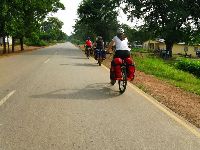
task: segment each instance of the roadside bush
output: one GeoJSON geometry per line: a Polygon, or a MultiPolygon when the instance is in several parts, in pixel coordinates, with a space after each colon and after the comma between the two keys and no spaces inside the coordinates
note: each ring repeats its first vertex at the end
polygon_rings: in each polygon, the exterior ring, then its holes
{"type": "Polygon", "coordinates": [[[200,62],[196,60],[186,59],[182,59],[178,61],[175,65],[176,68],[190,73],[198,77],[199,79],[200,75],[200,62]]]}
{"type": "Polygon", "coordinates": [[[33,33],[32,33],[30,37],[25,39],[25,44],[29,46],[46,46],[49,44],[43,40],[40,39],[38,35],[39,34],[33,33]]]}
{"type": "Polygon", "coordinates": [[[30,39],[26,39],[25,44],[28,46],[47,46],[48,44],[48,43],[42,40],[38,40],[36,41],[30,39]]]}
{"type": "Polygon", "coordinates": [[[71,39],[70,42],[77,45],[83,44],[83,42],[79,40],[75,39],[71,39]]]}

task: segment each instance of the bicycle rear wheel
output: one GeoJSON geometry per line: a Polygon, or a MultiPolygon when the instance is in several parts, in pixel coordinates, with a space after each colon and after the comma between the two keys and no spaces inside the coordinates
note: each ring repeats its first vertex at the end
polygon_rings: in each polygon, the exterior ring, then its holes
{"type": "Polygon", "coordinates": [[[86,56],[89,60],[90,54],[90,52],[88,48],[86,52],[86,56]]]}
{"type": "Polygon", "coordinates": [[[99,59],[98,62],[99,66],[101,66],[101,59],[99,59]]]}
{"type": "Polygon", "coordinates": [[[103,61],[101,56],[99,56],[98,61],[99,66],[101,66],[102,62],[103,61]]]}
{"type": "Polygon", "coordinates": [[[102,52],[103,51],[99,50],[98,57],[98,63],[100,67],[101,65],[103,60],[102,57],[102,52]]]}
{"type": "Polygon", "coordinates": [[[122,95],[124,92],[125,92],[127,84],[127,77],[126,68],[124,67],[122,67],[122,80],[119,80],[118,82],[119,86],[119,90],[122,95]]]}

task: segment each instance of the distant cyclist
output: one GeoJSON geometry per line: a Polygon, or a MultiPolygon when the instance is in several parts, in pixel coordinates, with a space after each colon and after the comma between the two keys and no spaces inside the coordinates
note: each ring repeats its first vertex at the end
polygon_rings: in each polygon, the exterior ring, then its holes
{"type": "Polygon", "coordinates": [[[94,43],[95,50],[94,53],[95,59],[97,59],[98,52],[101,51],[102,52],[102,56],[104,60],[106,57],[106,53],[104,47],[104,42],[102,37],[100,36],[99,35],[94,43]]]}
{"type": "Polygon", "coordinates": [[[111,63],[110,76],[112,86],[113,85],[115,84],[116,80],[120,79],[121,77],[121,68],[122,60],[124,60],[127,66],[127,79],[129,80],[133,80],[134,76],[135,68],[133,64],[133,62],[130,55],[130,50],[128,40],[124,33],[124,30],[121,28],[120,27],[117,31],[117,35],[113,37],[113,38],[108,47],[108,51],[110,51],[111,50],[113,45],[115,45],[116,48],[114,57],[111,63]]]}
{"type": "Polygon", "coordinates": [[[91,51],[92,48],[92,44],[93,46],[91,39],[90,41],[90,37],[88,37],[85,43],[85,55],[90,48],[91,51]]]}

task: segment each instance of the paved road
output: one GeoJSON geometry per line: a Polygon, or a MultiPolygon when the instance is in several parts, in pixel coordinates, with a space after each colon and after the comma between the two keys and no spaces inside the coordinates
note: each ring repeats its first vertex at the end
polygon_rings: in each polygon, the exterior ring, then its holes
{"type": "Polygon", "coordinates": [[[95,150],[134,150],[200,150],[200,143],[199,132],[194,128],[177,119],[173,114],[169,113],[166,114],[165,109],[150,102],[148,96],[139,93],[129,86],[126,92],[122,95],[119,94],[117,85],[113,86],[109,86],[109,72],[104,68],[98,66],[94,60],[86,58],[81,51],[70,43],[66,43],[35,51],[0,59],[0,150],[86,150],[84,149],[95,150]]]}

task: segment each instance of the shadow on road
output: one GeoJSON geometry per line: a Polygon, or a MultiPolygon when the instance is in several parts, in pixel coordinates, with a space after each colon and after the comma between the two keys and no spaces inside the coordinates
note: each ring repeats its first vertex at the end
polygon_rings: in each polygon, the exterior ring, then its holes
{"type": "Polygon", "coordinates": [[[65,58],[77,59],[81,59],[86,60],[89,58],[83,56],[83,57],[76,56],[72,57],[74,56],[69,57],[71,56],[66,56],[65,58]]]}
{"type": "Polygon", "coordinates": [[[31,98],[41,98],[54,99],[58,99],[75,100],[107,100],[111,98],[116,97],[120,95],[118,91],[112,89],[110,84],[106,83],[94,83],[96,84],[92,84],[80,89],[62,89],[53,91],[38,95],[32,95],[31,98]]]}
{"type": "Polygon", "coordinates": [[[93,63],[89,62],[91,63],[76,63],[72,65],[77,66],[82,66],[93,67],[97,67],[98,66],[97,63],[93,63]]]}

